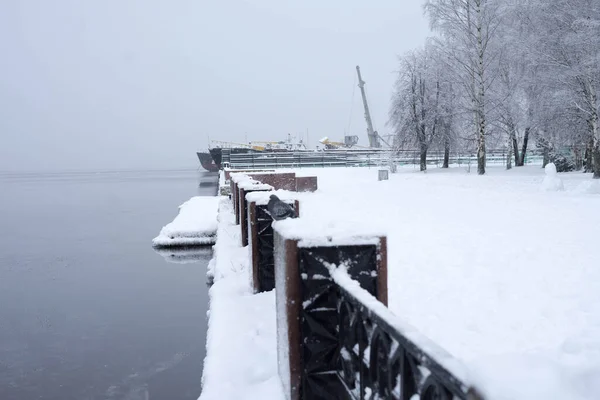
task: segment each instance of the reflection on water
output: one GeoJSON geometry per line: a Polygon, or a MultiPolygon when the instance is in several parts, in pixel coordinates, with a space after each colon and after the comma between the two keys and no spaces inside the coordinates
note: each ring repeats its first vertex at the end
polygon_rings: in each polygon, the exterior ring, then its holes
{"type": "Polygon", "coordinates": [[[162,256],[168,263],[183,264],[187,264],[202,261],[207,264],[212,257],[212,246],[203,246],[201,247],[160,247],[162,248],[153,247],[154,251],[162,256]]]}

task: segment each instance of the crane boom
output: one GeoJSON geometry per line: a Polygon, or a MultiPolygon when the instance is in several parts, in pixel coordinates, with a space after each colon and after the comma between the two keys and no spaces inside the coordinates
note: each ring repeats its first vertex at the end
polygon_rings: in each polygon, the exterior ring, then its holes
{"type": "Polygon", "coordinates": [[[374,131],[371,117],[368,105],[366,94],[364,87],[365,83],[362,79],[359,66],[356,66],[358,77],[358,85],[361,90],[361,92],[365,113],[365,118],[367,125],[367,130],[369,142],[369,146],[373,148],[377,148],[381,147],[378,137],[378,132],[374,131]]]}

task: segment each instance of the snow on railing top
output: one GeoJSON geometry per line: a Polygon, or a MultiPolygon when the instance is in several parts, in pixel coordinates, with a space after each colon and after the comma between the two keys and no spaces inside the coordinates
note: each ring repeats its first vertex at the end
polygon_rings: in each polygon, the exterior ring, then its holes
{"type": "Polygon", "coordinates": [[[239,172],[241,173],[232,173],[230,176],[231,181],[235,183],[237,183],[245,180],[249,180],[253,179],[250,177],[245,173],[239,172]]]}
{"type": "Polygon", "coordinates": [[[270,196],[274,194],[281,200],[285,202],[293,202],[300,197],[297,192],[293,192],[285,190],[277,190],[273,191],[256,191],[246,194],[246,200],[249,202],[253,202],[259,205],[267,205],[270,199],[270,196]]]}
{"type": "Polygon", "coordinates": [[[394,339],[413,349],[417,349],[425,356],[420,359],[424,366],[431,370],[444,370],[457,380],[455,384],[461,387],[461,391],[466,393],[471,388],[471,380],[467,368],[459,361],[431,340],[394,314],[382,303],[360,286],[359,282],[351,278],[345,266],[338,266],[329,264],[327,267],[334,282],[376,318],[379,324],[388,325],[386,331],[394,336],[394,339]]]}
{"type": "Polygon", "coordinates": [[[252,179],[248,179],[246,180],[238,181],[237,184],[239,189],[248,190],[264,190],[264,191],[273,189],[273,186],[266,184],[260,182],[252,179]]]}
{"type": "Polygon", "coordinates": [[[275,221],[272,226],[274,230],[287,239],[294,239],[298,240],[298,246],[302,248],[313,247],[321,247],[351,245],[377,245],[382,237],[386,235],[382,230],[365,227],[348,221],[329,221],[325,220],[296,218],[279,221],[275,221]]]}

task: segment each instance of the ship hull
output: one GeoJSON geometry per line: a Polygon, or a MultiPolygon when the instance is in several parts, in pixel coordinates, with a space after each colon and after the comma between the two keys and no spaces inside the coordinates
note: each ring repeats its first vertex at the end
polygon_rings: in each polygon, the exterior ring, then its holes
{"type": "Polygon", "coordinates": [[[206,152],[197,152],[197,155],[201,165],[204,169],[210,172],[218,172],[220,168],[220,164],[216,164],[213,160],[213,159],[210,153],[206,152]]]}

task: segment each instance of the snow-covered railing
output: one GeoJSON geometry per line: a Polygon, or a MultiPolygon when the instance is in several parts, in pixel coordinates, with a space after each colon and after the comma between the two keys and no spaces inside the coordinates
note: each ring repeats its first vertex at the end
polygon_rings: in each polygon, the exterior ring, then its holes
{"type": "Polygon", "coordinates": [[[306,176],[304,177],[296,177],[296,186],[295,191],[300,192],[315,192],[318,188],[318,180],[316,176],[306,176]]]}
{"type": "Polygon", "coordinates": [[[230,186],[231,198],[233,206],[235,217],[235,221],[236,225],[240,223],[239,216],[239,193],[238,184],[246,180],[252,179],[247,175],[243,173],[237,173],[235,174],[231,174],[230,179],[230,186]]]}
{"type": "Polygon", "coordinates": [[[249,176],[253,179],[272,186],[276,190],[281,190],[296,191],[296,172],[256,172],[248,171],[247,174],[249,176]]]}
{"type": "Polygon", "coordinates": [[[384,234],[351,224],[324,222],[322,226],[301,218],[274,222],[274,242],[279,371],[285,394],[289,400],[343,399],[448,400],[454,399],[481,400],[481,396],[469,385],[466,371],[457,360],[391,313],[387,307],[387,241],[384,234]]]}
{"type": "Polygon", "coordinates": [[[340,347],[338,305],[338,292],[335,284],[329,275],[329,266],[343,264],[348,266],[348,273],[381,302],[387,304],[387,253],[386,238],[378,232],[368,232],[354,225],[326,224],[316,226],[313,222],[300,218],[273,222],[279,369],[279,373],[287,398],[291,400],[336,399],[350,398],[338,372],[340,364],[340,347]]]}
{"type": "Polygon", "coordinates": [[[242,246],[248,246],[248,202],[245,195],[252,192],[260,191],[265,192],[273,190],[273,186],[265,184],[251,178],[237,183],[238,192],[237,193],[237,200],[239,217],[239,222],[241,226],[241,236],[242,246]]]}
{"type": "Polygon", "coordinates": [[[388,399],[407,400],[417,398],[422,400],[453,399],[475,400],[482,398],[473,388],[466,384],[468,380],[465,370],[460,363],[445,351],[391,313],[389,309],[351,278],[343,265],[337,268],[330,268],[330,273],[334,283],[337,303],[339,350],[339,367],[337,372],[348,394],[345,398],[360,399],[388,399]]]}
{"type": "Polygon", "coordinates": [[[251,272],[251,282],[254,293],[270,291],[275,288],[274,255],[274,242],[272,225],[273,219],[268,210],[268,203],[271,195],[274,194],[282,201],[294,207],[298,218],[300,215],[300,205],[295,193],[283,190],[268,192],[254,192],[246,195],[246,199],[248,203],[248,230],[250,259],[252,267],[251,272]]]}

